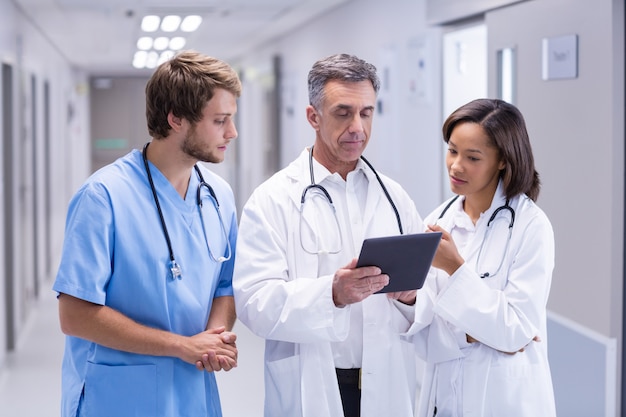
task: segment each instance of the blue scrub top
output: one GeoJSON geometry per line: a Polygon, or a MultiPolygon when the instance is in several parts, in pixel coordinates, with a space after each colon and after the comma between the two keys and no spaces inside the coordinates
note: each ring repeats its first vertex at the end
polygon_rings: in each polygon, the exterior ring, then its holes
{"type": "MultiPolygon", "coordinates": [[[[199,179],[193,170],[185,201],[154,165],[149,164],[176,260],[182,269],[182,279],[174,279],[171,274],[168,247],[146,174],[141,152],[135,150],[93,174],[71,200],[68,212],[62,258],[53,289],[90,302],[108,306],[145,325],[190,337],[205,330],[214,297],[232,296],[232,278],[237,228],[236,208],[232,191],[225,181],[204,167],[200,167],[205,181],[213,187],[219,201],[222,216],[231,245],[232,255],[229,261],[218,263],[209,256],[208,245],[215,257],[227,254],[227,246],[214,204],[206,204],[208,191],[204,187],[202,209],[195,203],[199,179]],[[207,236],[203,231],[199,210],[202,210],[207,236]]],[[[62,416],[76,416],[79,405],[82,414],[93,416],[222,416],[214,373],[197,371],[195,366],[176,358],[140,355],[107,348],[79,338],[68,336],[66,340],[62,380],[62,416]]]]}

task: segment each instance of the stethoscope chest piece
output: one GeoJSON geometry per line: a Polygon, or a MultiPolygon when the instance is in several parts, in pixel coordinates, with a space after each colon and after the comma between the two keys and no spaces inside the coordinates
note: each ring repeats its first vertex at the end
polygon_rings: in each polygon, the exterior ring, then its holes
{"type": "Polygon", "coordinates": [[[182,279],[182,271],[179,264],[174,260],[170,260],[170,270],[172,274],[172,278],[175,279],[182,279]]]}

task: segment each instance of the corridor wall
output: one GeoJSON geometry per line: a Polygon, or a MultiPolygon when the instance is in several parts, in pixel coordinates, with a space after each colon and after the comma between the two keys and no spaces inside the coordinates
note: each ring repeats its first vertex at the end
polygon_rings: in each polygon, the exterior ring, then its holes
{"type": "Polygon", "coordinates": [[[0,183],[0,208],[4,220],[0,226],[0,298],[0,370],[9,352],[19,345],[20,336],[31,314],[39,291],[50,291],[50,278],[55,271],[62,242],[66,208],[70,196],[87,175],[89,167],[88,117],[87,92],[84,74],[72,68],[68,61],[10,0],[0,0],[0,59],[4,69],[12,73],[11,82],[0,91],[4,105],[2,114],[11,114],[11,127],[3,139],[12,142],[3,149],[11,149],[11,167],[3,166],[3,179],[0,183]],[[7,210],[11,213],[11,219],[6,216],[7,210]]]}

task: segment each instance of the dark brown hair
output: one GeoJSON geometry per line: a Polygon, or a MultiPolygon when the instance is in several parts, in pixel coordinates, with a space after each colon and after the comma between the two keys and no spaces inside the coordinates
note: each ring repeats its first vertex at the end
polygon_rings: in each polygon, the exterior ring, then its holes
{"type": "Polygon", "coordinates": [[[530,142],[524,119],[520,111],[514,106],[504,101],[496,99],[476,99],[462,106],[453,112],[445,121],[442,129],[444,142],[448,143],[454,128],[461,123],[475,123],[481,126],[485,133],[490,139],[490,144],[498,150],[505,163],[505,167],[499,175],[503,182],[505,196],[508,200],[519,194],[525,194],[535,202],[538,197],[541,185],[539,177],[534,165],[534,159],[530,142]]]}
{"type": "Polygon", "coordinates": [[[241,93],[241,82],[236,72],[226,63],[218,59],[204,55],[194,51],[184,51],[159,66],[146,85],[146,111],[147,125],[150,136],[157,140],[169,136],[170,126],[167,118],[170,111],[177,117],[184,118],[193,124],[202,119],[202,111],[206,104],[213,97],[215,89],[219,88],[224,89],[239,97],[241,93]]]}

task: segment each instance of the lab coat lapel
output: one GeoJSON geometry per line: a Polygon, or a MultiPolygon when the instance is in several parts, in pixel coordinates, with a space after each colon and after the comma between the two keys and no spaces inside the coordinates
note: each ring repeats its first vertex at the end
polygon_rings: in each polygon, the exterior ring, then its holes
{"type": "MultiPolygon", "coordinates": [[[[361,159],[357,165],[357,170],[362,169],[368,180],[368,187],[366,205],[364,210],[363,221],[365,225],[384,224],[384,228],[388,229],[386,220],[390,218],[387,214],[387,209],[379,205],[387,202],[383,195],[383,193],[377,180],[374,174],[365,164],[361,159]],[[382,216],[385,221],[378,223],[374,222],[374,216],[382,216]]],[[[381,231],[375,231],[377,236],[381,236],[395,234],[390,232],[390,229],[383,232],[381,231]]],[[[393,212],[391,216],[395,216],[393,212]]]]}
{"type": "Polygon", "coordinates": [[[289,267],[292,277],[306,277],[313,278],[319,276],[319,260],[317,255],[308,253],[302,248],[300,232],[301,213],[300,212],[302,195],[305,188],[310,185],[309,162],[308,149],[304,149],[300,156],[286,168],[286,176],[293,181],[288,191],[289,198],[292,205],[291,209],[287,210],[289,216],[287,225],[288,231],[288,244],[293,249],[287,252],[289,267]]]}
{"type": "Polygon", "coordinates": [[[489,220],[496,209],[505,204],[505,198],[502,186],[502,182],[500,181],[497,188],[489,208],[480,218],[476,225],[476,231],[473,240],[466,246],[466,250],[462,254],[466,260],[471,259],[475,260],[477,256],[486,234],[489,220]]]}
{"type": "Polygon", "coordinates": [[[367,202],[365,205],[365,211],[363,214],[363,222],[370,225],[373,221],[375,216],[380,209],[378,206],[381,202],[382,194],[379,183],[371,169],[365,167],[364,161],[358,160],[357,169],[362,168],[368,181],[367,190],[367,202]]]}
{"type": "Polygon", "coordinates": [[[304,149],[296,160],[293,161],[286,169],[286,175],[294,182],[294,186],[289,191],[289,196],[297,210],[299,211],[301,203],[302,191],[310,184],[310,180],[308,172],[308,149],[304,149]]]}

